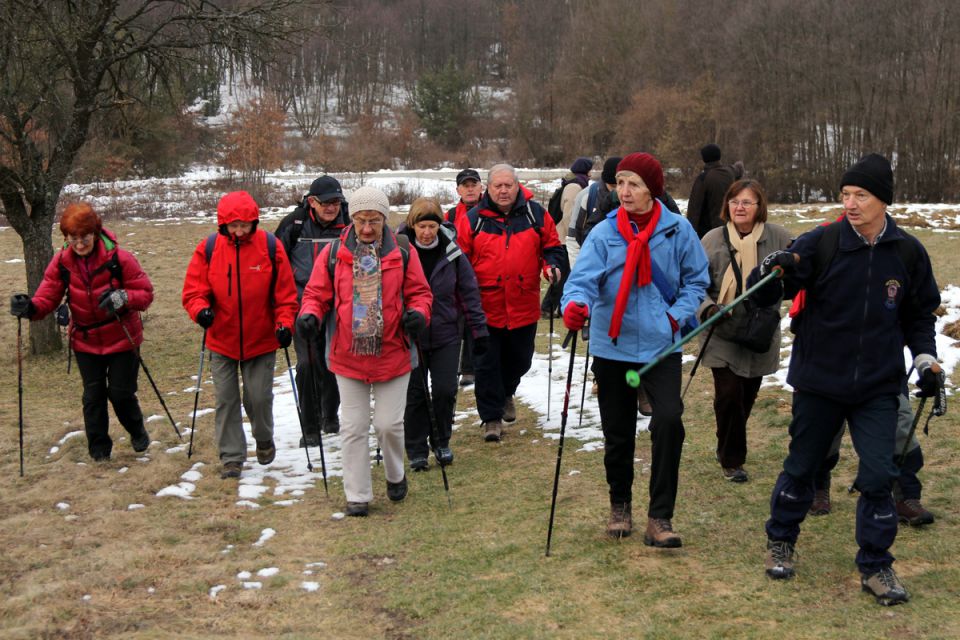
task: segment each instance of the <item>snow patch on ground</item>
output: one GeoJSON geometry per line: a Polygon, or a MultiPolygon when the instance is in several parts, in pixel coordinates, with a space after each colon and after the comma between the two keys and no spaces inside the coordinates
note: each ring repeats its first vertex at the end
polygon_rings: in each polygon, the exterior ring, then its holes
{"type": "Polygon", "coordinates": [[[132,511],[137,510],[145,508],[145,505],[137,503],[133,503],[133,504],[128,505],[127,510],[132,511]]]}
{"type": "Polygon", "coordinates": [[[70,509],[70,504],[65,502],[58,502],[55,506],[58,510],[65,511],[70,509]]]}
{"type": "Polygon", "coordinates": [[[190,469],[181,475],[181,482],[176,485],[167,486],[156,493],[156,497],[163,497],[170,496],[179,497],[185,499],[192,499],[192,494],[196,488],[196,483],[203,477],[199,470],[205,464],[202,462],[197,462],[190,469]]]}
{"type": "Polygon", "coordinates": [[[261,547],[269,540],[276,535],[276,531],[271,528],[267,528],[261,531],[261,535],[257,542],[253,543],[253,547],[261,547]]]}
{"type": "Polygon", "coordinates": [[[221,584],[220,585],[216,585],[210,588],[209,593],[209,597],[211,600],[215,600],[220,592],[226,589],[228,586],[221,584]]]}
{"type": "Polygon", "coordinates": [[[269,568],[264,568],[257,571],[257,576],[262,578],[271,577],[278,574],[280,571],[280,569],[276,567],[267,567],[269,568]]]}
{"type": "Polygon", "coordinates": [[[303,581],[301,584],[301,588],[308,592],[313,592],[317,591],[320,587],[319,582],[307,581],[303,581]]]}

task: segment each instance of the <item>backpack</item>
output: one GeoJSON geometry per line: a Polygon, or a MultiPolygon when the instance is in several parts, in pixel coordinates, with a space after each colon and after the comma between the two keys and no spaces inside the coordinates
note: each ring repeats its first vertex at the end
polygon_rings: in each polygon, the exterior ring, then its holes
{"type": "MultiPolygon", "coordinates": [[[[409,242],[409,237],[401,233],[395,234],[398,247],[401,253],[403,270],[405,275],[408,266],[410,250],[409,242]]],[[[336,256],[342,243],[340,238],[336,238],[330,245],[330,250],[327,262],[328,273],[332,282],[333,282],[336,263],[336,256]]]]}
{"type": "MultiPolygon", "coordinates": [[[[578,244],[582,246],[589,231],[587,227],[588,219],[592,219],[599,197],[599,192],[600,182],[595,182],[588,187],[588,192],[587,199],[584,210],[578,216],[575,225],[575,238],[578,244]]],[[[599,221],[595,220],[590,228],[599,221]]]]}
{"type": "MultiPolygon", "coordinates": [[[[271,291],[271,298],[275,288],[278,271],[276,267],[276,254],[277,238],[273,233],[265,231],[267,242],[268,253],[272,268],[270,293],[271,291]]],[[[206,238],[204,250],[205,256],[208,266],[212,257],[217,237],[220,233],[215,231],[206,238]]],[[[299,236],[299,228],[296,228],[297,234],[299,236]]]]}
{"type": "MultiPolygon", "coordinates": [[[[539,234],[543,226],[543,221],[537,219],[537,216],[533,213],[530,201],[526,201],[526,217],[532,229],[533,229],[539,234]]],[[[472,223],[472,236],[475,238],[480,232],[487,217],[480,215],[478,207],[471,210],[476,212],[476,221],[472,223]]]]}
{"type": "Polygon", "coordinates": [[[568,183],[564,181],[561,181],[561,185],[555,190],[550,199],[547,206],[547,210],[553,219],[555,223],[559,223],[563,217],[563,213],[561,205],[562,195],[564,190],[568,183]]]}

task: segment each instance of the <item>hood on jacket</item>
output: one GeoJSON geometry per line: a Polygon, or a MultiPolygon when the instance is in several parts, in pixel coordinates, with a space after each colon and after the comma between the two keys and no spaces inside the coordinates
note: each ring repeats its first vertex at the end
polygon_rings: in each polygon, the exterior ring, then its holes
{"type": "Polygon", "coordinates": [[[221,198],[217,206],[217,217],[218,225],[223,226],[237,220],[256,223],[259,219],[259,208],[252,196],[245,191],[238,191],[228,193],[221,198]]]}

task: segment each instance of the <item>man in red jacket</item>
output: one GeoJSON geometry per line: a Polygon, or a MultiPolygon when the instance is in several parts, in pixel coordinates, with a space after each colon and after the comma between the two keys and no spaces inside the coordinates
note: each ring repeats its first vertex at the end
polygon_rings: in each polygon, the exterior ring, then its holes
{"type": "Polygon", "coordinates": [[[475,360],[476,385],[475,394],[486,441],[495,443],[501,439],[503,422],[512,422],[517,418],[513,397],[521,378],[530,369],[540,311],[540,275],[553,284],[560,280],[561,266],[566,263],[566,249],[560,244],[554,222],[541,205],[533,201],[531,192],[521,188],[514,167],[499,163],[489,170],[487,191],[476,206],[456,221],[458,243],[474,267],[490,334],[490,343],[487,351],[475,360]]]}
{"type": "Polygon", "coordinates": [[[297,307],[297,294],[290,266],[283,245],[258,228],[259,207],[248,193],[241,191],[226,194],[217,206],[219,231],[208,257],[206,238],[198,244],[188,267],[183,287],[182,304],[191,318],[207,331],[206,346],[212,351],[211,366],[217,400],[215,425],[223,478],[239,478],[246,455],[246,441],[242,426],[238,369],[243,381],[243,406],[251,422],[258,462],[265,465],[273,461],[276,451],[273,439],[273,380],[277,348],[290,346],[297,307]],[[271,257],[270,244],[275,245],[275,254],[271,257]]]}

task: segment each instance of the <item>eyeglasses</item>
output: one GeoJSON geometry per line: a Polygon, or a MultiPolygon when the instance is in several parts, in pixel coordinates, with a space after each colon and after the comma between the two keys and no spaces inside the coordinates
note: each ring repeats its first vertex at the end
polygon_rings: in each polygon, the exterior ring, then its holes
{"type": "Polygon", "coordinates": [[[356,218],[354,220],[355,224],[359,227],[363,227],[368,226],[374,228],[380,227],[384,224],[384,220],[381,218],[369,220],[356,218]]]}
{"type": "Polygon", "coordinates": [[[67,235],[65,239],[65,244],[68,246],[73,246],[84,245],[88,244],[92,242],[94,238],[94,233],[90,233],[83,236],[76,237],[71,235],[67,235]]]}
{"type": "Polygon", "coordinates": [[[729,200],[728,203],[729,206],[734,209],[740,206],[747,208],[758,204],[758,201],[744,200],[729,200]]]}
{"type": "Polygon", "coordinates": [[[309,202],[317,206],[327,206],[332,207],[334,206],[339,207],[341,203],[341,200],[337,198],[323,201],[314,196],[309,196],[308,199],[309,202]]]}

